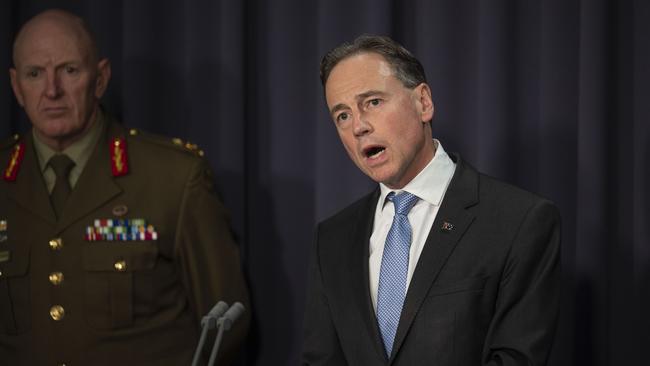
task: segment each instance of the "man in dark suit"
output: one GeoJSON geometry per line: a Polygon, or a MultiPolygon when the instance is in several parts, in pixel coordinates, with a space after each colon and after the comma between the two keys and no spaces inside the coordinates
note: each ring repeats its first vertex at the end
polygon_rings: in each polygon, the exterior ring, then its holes
{"type": "Polygon", "coordinates": [[[321,77],[329,110],[343,144],[353,162],[380,186],[376,190],[318,225],[315,246],[311,262],[302,360],[304,365],[545,365],[553,339],[559,307],[559,257],[560,235],[558,210],[551,202],[477,172],[457,155],[446,153],[439,141],[432,138],[433,103],[421,64],[410,52],[386,37],[362,36],[330,51],[321,62],[321,77]]]}
{"type": "MultiPolygon", "coordinates": [[[[197,341],[201,319],[218,300],[248,302],[248,295],[241,270],[238,249],[230,231],[227,212],[215,193],[210,169],[196,146],[124,128],[100,108],[99,101],[110,79],[110,65],[107,59],[99,59],[94,41],[83,20],[64,11],[46,11],[29,20],[21,29],[14,43],[14,67],[10,71],[13,92],[33,125],[32,132],[0,143],[0,161],[4,164],[0,183],[0,364],[8,365],[190,365],[197,341]]],[[[250,317],[245,315],[228,334],[221,355],[224,364],[233,357],[246,332],[250,317]]]]}

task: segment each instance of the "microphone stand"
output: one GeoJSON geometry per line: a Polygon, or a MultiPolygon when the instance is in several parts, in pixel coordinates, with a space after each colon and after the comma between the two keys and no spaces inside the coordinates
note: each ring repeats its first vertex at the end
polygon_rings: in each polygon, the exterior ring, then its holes
{"type": "Polygon", "coordinates": [[[228,304],[220,300],[210,311],[207,315],[202,318],[201,323],[202,329],[199,341],[192,362],[192,366],[198,366],[200,355],[203,348],[208,331],[213,329],[218,326],[218,321],[224,312],[228,309],[228,304]]]}
{"type": "Polygon", "coordinates": [[[218,333],[213,346],[208,364],[208,366],[213,366],[225,331],[230,329],[232,325],[239,317],[245,310],[244,306],[239,302],[235,302],[217,321],[218,333]]]}

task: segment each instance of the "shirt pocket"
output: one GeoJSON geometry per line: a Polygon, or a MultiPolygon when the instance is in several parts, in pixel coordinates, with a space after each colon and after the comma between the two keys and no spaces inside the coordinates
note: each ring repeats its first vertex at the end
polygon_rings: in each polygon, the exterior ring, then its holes
{"type": "Polygon", "coordinates": [[[1,250],[7,250],[9,257],[7,261],[0,264],[0,334],[18,335],[23,333],[30,329],[31,324],[29,312],[31,308],[30,299],[30,286],[28,273],[29,263],[29,246],[10,248],[1,250]]]}
{"type": "Polygon", "coordinates": [[[85,273],[85,306],[86,320],[90,326],[97,329],[108,330],[124,328],[134,324],[134,307],[149,306],[153,297],[151,286],[146,286],[146,279],[155,266],[158,255],[158,246],[152,242],[137,242],[119,243],[94,242],[86,245],[83,252],[83,266],[85,273]]]}

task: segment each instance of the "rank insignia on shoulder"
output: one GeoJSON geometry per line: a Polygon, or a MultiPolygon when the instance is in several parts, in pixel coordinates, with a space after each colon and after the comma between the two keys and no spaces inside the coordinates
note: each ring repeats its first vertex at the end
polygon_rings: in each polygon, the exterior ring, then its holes
{"type": "Polygon", "coordinates": [[[125,176],[129,171],[128,158],[126,141],[124,138],[116,137],[110,141],[109,147],[111,158],[111,163],[112,173],[114,177],[125,176]]]}
{"type": "Polygon", "coordinates": [[[86,228],[85,241],[148,241],[157,240],[158,236],[154,226],[148,223],[143,219],[95,219],[93,225],[86,228]]]}
{"type": "Polygon", "coordinates": [[[3,174],[3,177],[5,181],[11,182],[15,181],[23,159],[25,151],[25,143],[17,143],[12,150],[8,164],[3,174]]]}

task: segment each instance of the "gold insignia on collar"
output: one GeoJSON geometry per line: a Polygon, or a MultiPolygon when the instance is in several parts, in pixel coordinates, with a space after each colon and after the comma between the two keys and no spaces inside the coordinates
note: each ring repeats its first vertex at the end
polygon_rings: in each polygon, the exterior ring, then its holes
{"type": "Polygon", "coordinates": [[[25,151],[25,143],[16,144],[11,153],[10,158],[8,165],[5,170],[3,176],[4,180],[11,182],[15,181],[23,159],[25,151]]]}
{"type": "Polygon", "coordinates": [[[111,162],[112,173],[114,177],[126,175],[129,171],[127,149],[126,139],[120,137],[116,137],[111,140],[110,146],[111,162]]]}

